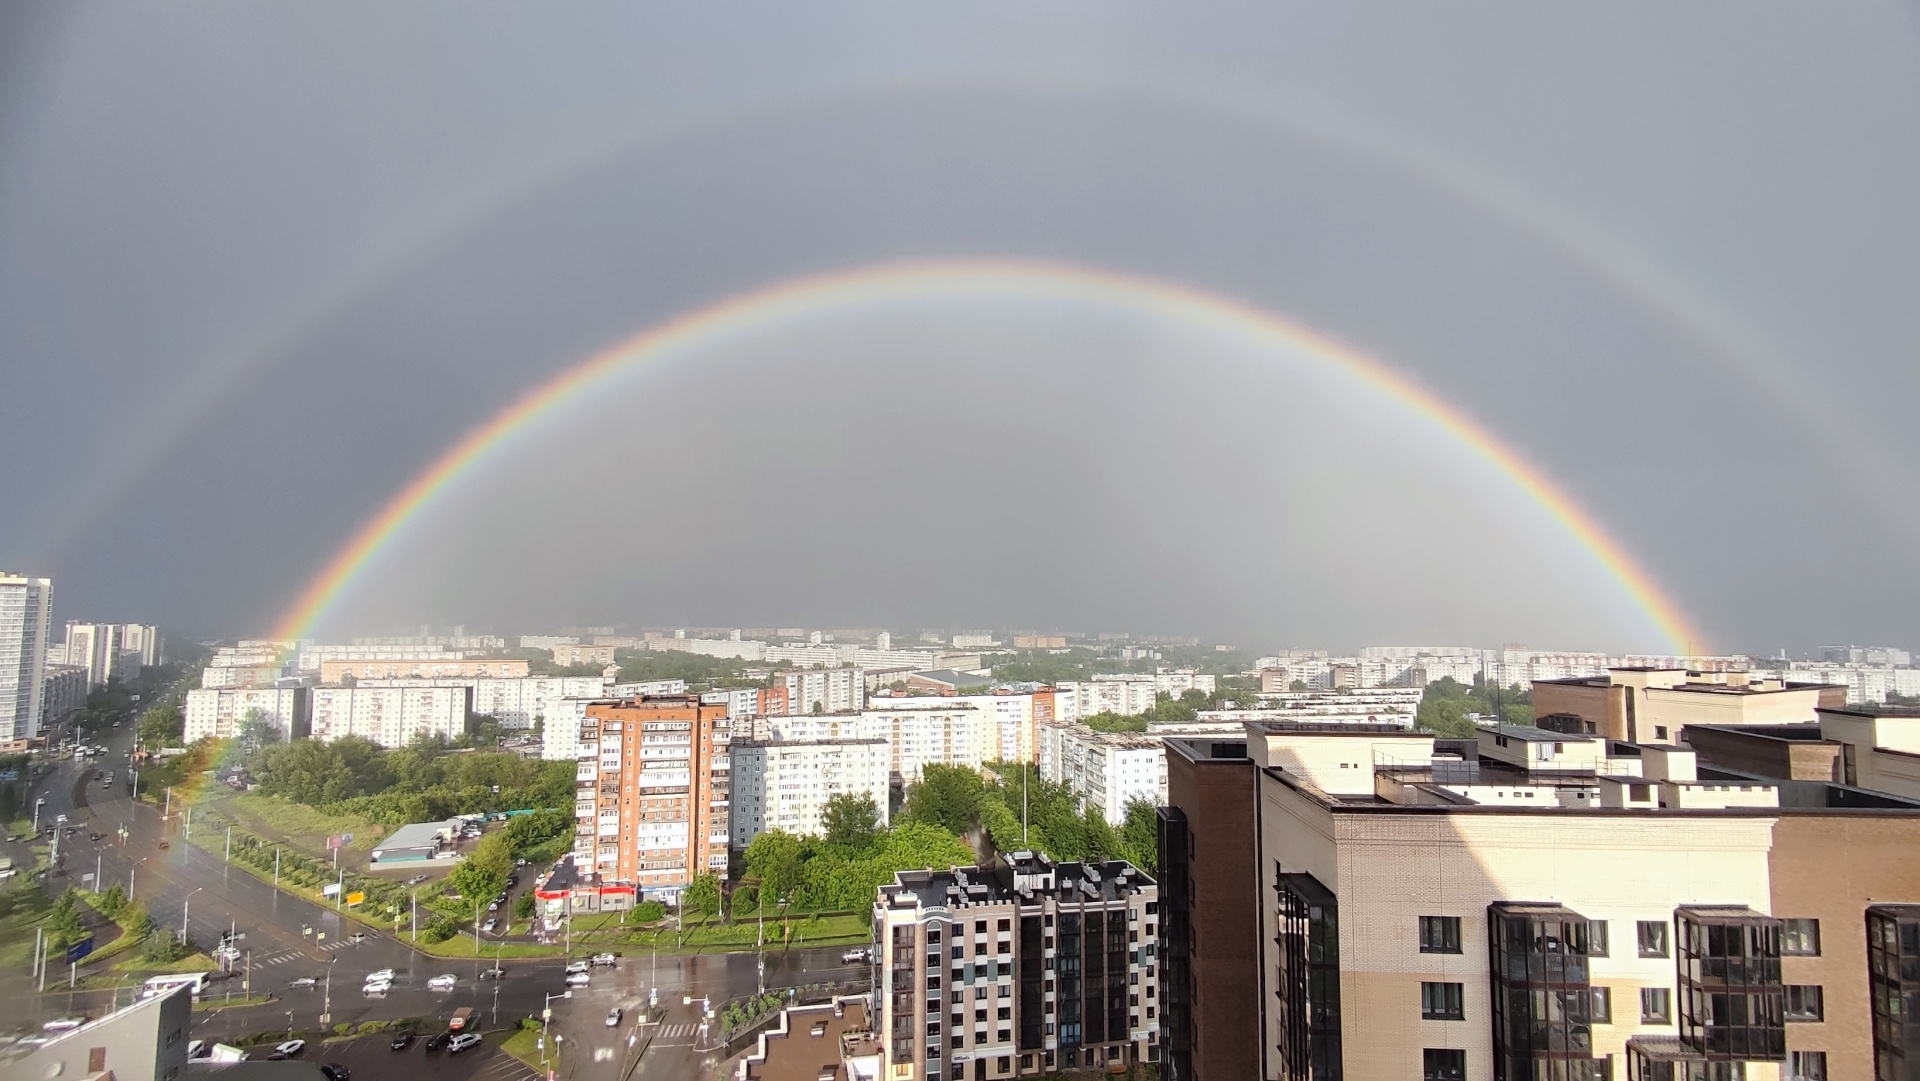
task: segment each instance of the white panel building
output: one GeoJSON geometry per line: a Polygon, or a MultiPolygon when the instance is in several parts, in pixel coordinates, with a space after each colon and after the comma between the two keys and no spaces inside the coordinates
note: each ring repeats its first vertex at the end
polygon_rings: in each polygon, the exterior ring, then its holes
{"type": "MultiPolygon", "coordinates": [[[[592,755],[597,744],[590,742],[583,747],[580,741],[580,733],[587,705],[595,699],[581,698],[567,698],[549,702],[542,730],[543,749],[542,759],[552,761],[575,760],[582,754],[592,755]]],[[[591,773],[586,779],[593,780],[591,773]]]]}
{"type": "Polygon", "coordinates": [[[742,850],[761,832],[774,828],[798,835],[823,833],[822,814],[828,800],[837,795],[865,795],[872,799],[884,825],[887,817],[892,756],[890,744],[883,738],[798,741],[734,740],[731,746],[732,777],[731,846],[742,850]]]}
{"type": "Polygon", "coordinates": [[[311,738],[325,741],[352,735],[364,738],[389,748],[403,747],[421,737],[442,736],[451,740],[463,736],[471,709],[472,689],[468,687],[417,687],[323,686],[309,689],[311,738]]]}
{"type": "Polygon", "coordinates": [[[51,580],[0,571],[0,739],[26,739],[40,734],[51,610],[51,580]]]}
{"type": "Polygon", "coordinates": [[[191,743],[203,738],[228,738],[238,735],[250,716],[256,715],[274,726],[284,741],[307,735],[307,688],[243,687],[204,688],[188,690],[184,710],[184,741],[191,743]]]}
{"type": "Polygon", "coordinates": [[[774,687],[785,689],[788,712],[797,714],[812,713],[817,705],[822,712],[837,713],[857,711],[865,705],[865,672],[857,666],[775,672],[773,677],[774,687]]]}
{"type": "Polygon", "coordinates": [[[1167,801],[1166,758],[1161,740],[1150,735],[1101,733],[1081,725],[1042,725],[1041,730],[1040,774],[1046,780],[1065,784],[1077,795],[1080,809],[1095,808],[1108,823],[1117,825],[1123,820],[1127,803],[1139,798],[1159,806],[1167,801]]]}
{"type": "Polygon", "coordinates": [[[551,704],[567,698],[603,698],[608,696],[609,681],[600,676],[529,676],[525,677],[460,677],[369,679],[357,682],[360,687],[466,687],[472,690],[472,712],[477,715],[494,717],[507,730],[529,730],[537,719],[544,718],[551,704]]]}

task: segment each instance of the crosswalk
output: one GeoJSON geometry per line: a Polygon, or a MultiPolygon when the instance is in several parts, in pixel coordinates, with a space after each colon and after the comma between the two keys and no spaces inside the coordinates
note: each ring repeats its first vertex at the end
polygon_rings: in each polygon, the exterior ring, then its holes
{"type": "Polygon", "coordinates": [[[302,950],[292,949],[264,957],[255,958],[254,963],[266,965],[278,965],[293,961],[304,959],[306,955],[302,950]]]}
{"type": "Polygon", "coordinates": [[[676,1023],[663,1025],[657,1039],[662,1042],[667,1042],[687,1039],[692,1036],[699,1026],[694,1023],[676,1023]]]}

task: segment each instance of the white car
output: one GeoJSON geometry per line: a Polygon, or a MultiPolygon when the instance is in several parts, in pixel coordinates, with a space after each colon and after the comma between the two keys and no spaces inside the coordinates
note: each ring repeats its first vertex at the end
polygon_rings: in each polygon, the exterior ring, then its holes
{"type": "Polygon", "coordinates": [[[590,961],[591,966],[606,966],[610,967],[616,965],[616,957],[611,953],[600,953],[593,956],[590,961]]]}
{"type": "Polygon", "coordinates": [[[272,1055],[278,1058],[288,1058],[299,1054],[305,1048],[305,1040],[295,1039],[282,1042],[274,1047],[272,1055]]]}
{"type": "Polygon", "coordinates": [[[389,981],[368,982],[363,987],[363,994],[369,996],[383,996],[392,990],[393,984],[389,981]]]}
{"type": "Polygon", "coordinates": [[[289,989],[311,989],[316,987],[318,983],[317,979],[313,977],[304,977],[293,980],[289,985],[289,989]]]}
{"type": "Polygon", "coordinates": [[[616,1006],[609,1013],[606,1019],[606,1027],[612,1028],[616,1027],[621,1023],[623,1016],[623,1010],[616,1006]]]}
{"type": "Polygon", "coordinates": [[[590,976],[586,971],[567,974],[565,981],[566,985],[570,987],[582,987],[587,986],[590,982],[590,976]]]}
{"type": "Polygon", "coordinates": [[[577,961],[569,963],[564,970],[569,975],[588,972],[590,968],[590,962],[586,961],[577,961]]]}
{"type": "Polygon", "coordinates": [[[365,978],[366,982],[373,982],[380,981],[391,982],[395,977],[395,971],[389,968],[370,972],[365,978]]]}
{"type": "Polygon", "coordinates": [[[457,975],[448,973],[436,976],[429,980],[427,985],[430,990],[452,990],[457,984],[457,975]]]}
{"type": "Polygon", "coordinates": [[[497,928],[499,924],[498,919],[490,918],[482,925],[482,931],[489,934],[493,933],[497,928]]]}
{"type": "Polygon", "coordinates": [[[479,1035],[471,1033],[462,1033],[453,1037],[448,1046],[449,1053],[457,1054],[479,1045],[483,1041],[479,1035]]]}
{"type": "Polygon", "coordinates": [[[864,963],[871,960],[871,952],[864,948],[855,948],[843,952],[842,957],[843,963],[848,964],[864,963]]]}

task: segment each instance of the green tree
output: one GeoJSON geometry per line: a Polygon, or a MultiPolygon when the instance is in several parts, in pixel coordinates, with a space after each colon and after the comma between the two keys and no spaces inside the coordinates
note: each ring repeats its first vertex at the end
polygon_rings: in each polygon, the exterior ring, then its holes
{"type": "Polygon", "coordinates": [[[1135,865],[1151,873],[1157,873],[1158,818],[1156,809],[1151,802],[1141,798],[1135,798],[1127,803],[1123,820],[1119,833],[1120,855],[1135,865]]]}
{"type": "Polygon", "coordinates": [[[904,819],[938,826],[953,834],[963,835],[974,826],[984,792],[984,783],[978,772],[967,767],[929,764],[922,767],[921,778],[908,788],[902,815],[904,819]]]}
{"type": "Polygon", "coordinates": [[[150,747],[180,746],[183,740],[184,726],[184,717],[178,706],[171,703],[164,703],[147,710],[141,717],[137,726],[137,737],[143,745],[150,747]]]}
{"type": "Polygon", "coordinates": [[[496,895],[505,887],[507,877],[512,868],[511,844],[504,831],[491,833],[482,838],[473,851],[449,876],[448,883],[460,896],[465,906],[471,907],[496,895]]]}
{"type": "Polygon", "coordinates": [[[825,841],[829,844],[840,845],[857,853],[866,851],[874,842],[877,836],[880,816],[878,807],[870,794],[841,793],[828,798],[822,812],[825,841]]]}
{"type": "Polygon", "coordinates": [[[710,872],[699,875],[693,879],[681,894],[682,910],[706,917],[710,917],[719,910],[721,898],[720,881],[716,875],[710,872]]]}
{"type": "Polygon", "coordinates": [[[47,918],[47,932],[50,950],[61,950],[87,937],[88,932],[78,910],[77,895],[70,887],[56,901],[47,918]]]}
{"type": "Polygon", "coordinates": [[[94,903],[96,910],[109,919],[118,920],[127,904],[124,892],[116,882],[105,891],[98,895],[94,903]]]}
{"type": "Polygon", "coordinates": [[[809,852],[805,840],[778,829],[759,833],[748,846],[745,856],[748,873],[758,879],[762,893],[771,893],[775,899],[788,896],[799,886],[805,875],[805,865],[809,852]]]}
{"type": "Polygon", "coordinates": [[[520,895],[515,903],[514,914],[515,919],[531,919],[535,912],[537,901],[535,894],[531,889],[520,895]]]}
{"type": "Polygon", "coordinates": [[[623,921],[630,925],[643,925],[659,923],[667,917],[666,905],[656,901],[641,901],[628,911],[623,921]]]}
{"type": "Polygon", "coordinates": [[[1289,683],[1289,691],[1297,693],[1309,691],[1311,689],[1307,683],[1296,678],[1289,683]]]}

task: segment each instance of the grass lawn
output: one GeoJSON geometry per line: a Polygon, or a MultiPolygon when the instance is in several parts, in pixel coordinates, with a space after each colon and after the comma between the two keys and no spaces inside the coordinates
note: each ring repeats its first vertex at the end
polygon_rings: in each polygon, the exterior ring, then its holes
{"type": "MultiPolygon", "coordinates": [[[[355,837],[345,850],[353,852],[369,852],[395,829],[357,815],[329,814],[312,807],[277,797],[255,793],[216,795],[209,798],[235,820],[236,825],[266,837],[279,837],[312,855],[326,856],[326,837],[350,833],[355,837]]],[[[342,859],[357,868],[364,865],[364,859],[349,860],[342,859]]]]}
{"type": "Polygon", "coordinates": [[[176,961],[163,963],[147,961],[137,956],[129,958],[114,966],[115,970],[148,975],[172,974],[215,970],[218,966],[205,953],[195,953],[176,961]]]}
{"type": "Polygon", "coordinates": [[[0,970],[11,972],[24,972],[32,965],[35,937],[33,927],[51,911],[53,902],[39,886],[28,883],[22,883],[0,893],[0,970]]]}
{"type": "MultiPolygon", "coordinates": [[[[540,1029],[517,1029],[500,1044],[502,1049],[537,1070],[541,1065],[541,1052],[538,1045],[541,1035],[540,1029]]],[[[559,1067],[559,1058],[557,1050],[550,1050],[546,1061],[549,1069],[558,1071],[559,1067]]]]}
{"type": "Polygon", "coordinates": [[[230,999],[214,996],[194,1000],[192,1009],[197,1012],[206,1012],[229,1008],[238,1008],[261,1005],[274,1001],[274,996],[267,994],[235,995],[230,999]]]}
{"type": "Polygon", "coordinates": [[[559,957],[564,951],[560,945],[547,946],[535,943],[496,943],[483,938],[480,948],[476,951],[473,937],[469,934],[457,936],[439,943],[429,944],[423,939],[413,944],[404,933],[396,938],[413,946],[420,951],[436,957],[470,959],[477,957],[484,960],[498,956],[502,958],[559,957]]]}

